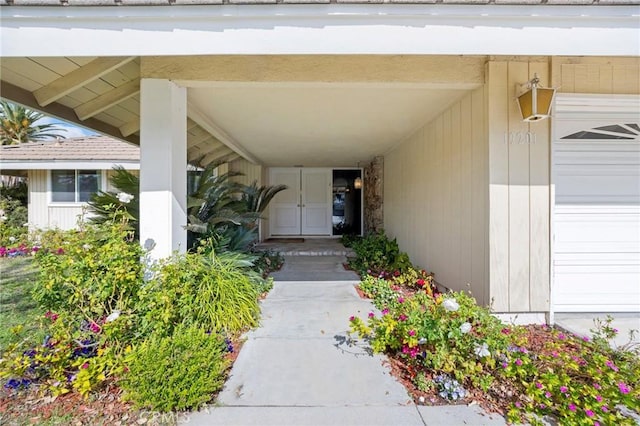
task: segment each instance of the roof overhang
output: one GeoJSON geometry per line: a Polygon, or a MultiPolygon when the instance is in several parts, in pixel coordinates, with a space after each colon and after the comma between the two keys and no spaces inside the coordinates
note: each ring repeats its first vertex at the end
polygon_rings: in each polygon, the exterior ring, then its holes
{"type": "Polygon", "coordinates": [[[1,55],[5,57],[48,56],[180,55],[257,54],[353,54],[528,55],[634,56],[640,52],[639,11],[638,6],[521,5],[372,4],[279,4],[271,5],[162,6],[118,7],[36,7],[2,6],[1,55]]]}
{"type": "Polygon", "coordinates": [[[117,166],[120,166],[128,170],[140,170],[139,162],[113,161],[98,160],[94,161],[50,161],[52,160],[44,161],[26,160],[28,161],[0,161],[0,168],[2,171],[7,170],[64,170],[71,169],[80,170],[84,169],[95,170],[110,170],[117,166]]]}

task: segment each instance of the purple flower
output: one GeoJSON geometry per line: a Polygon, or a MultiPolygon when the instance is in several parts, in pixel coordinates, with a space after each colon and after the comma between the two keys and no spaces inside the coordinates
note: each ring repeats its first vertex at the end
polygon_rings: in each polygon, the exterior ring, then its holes
{"type": "Polygon", "coordinates": [[[611,360],[608,360],[606,363],[606,365],[616,372],[620,371],[619,370],[611,360]]]}
{"type": "Polygon", "coordinates": [[[515,363],[517,366],[521,366],[523,362],[522,361],[522,360],[518,358],[519,359],[516,359],[515,363]]]}
{"type": "Polygon", "coordinates": [[[631,391],[630,390],[624,382],[619,382],[618,385],[619,389],[622,394],[627,394],[631,391]]]}
{"type": "Polygon", "coordinates": [[[565,340],[566,338],[566,337],[563,333],[559,333],[558,336],[559,339],[561,340],[565,340]]]}
{"type": "Polygon", "coordinates": [[[89,326],[90,331],[94,332],[95,333],[99,333],[101,332],[101,328],[97,323],[93,322],[91,322],[91,324],[89,326]]]}
{"type": "Polygon", "coordinates": [[[593,385],[595,389],[600,390],[601,388],[601,387],[598,383],[594,383],[593,385]]]}
{"type": "Polygon", "coordinates": [[[566,386],[561,386],[560,388],[560,392],[563,393],[567,393],[568,389],[566,386]]]}
{"type": "Polygon", "coordinates": [[[618,334],[619,332],[620,331],[616,328],[613,328],[612,331],[614,334],[618,334]]]}
{"type": "Polygon", "coordinates": [[[515,405],[517,408],[521,408],[522,406],[522,405],[518,400],[515,404],[515,405]]]}
{"type": "Polygon", "coordinates": [[[535,386],[537,387],[535,388],[542,389],[543,385],[539,382],[536,382],[535,386]]]}
{"type": "Polygon", "coordinates": [[[602,411],[606,413],[607,412],[609,411],[607,406],[605,405],[604,404],[601,408],[602,411]]]}
{"type": "Polygon", "coordinates": [[[576,408],[575,404],[571,403],[570,403],[568,407],[569,410],[573,412],[577,411],[576,410],[576,408]]]}
{"type": "Polygon", "coordinates": [[[388,308],[384,308],[382,311],[382,315],[387,315],[389,313],[389,309],[388,308]]]}
{"type": "Polygon", "coordinates": [[[502,364],[501,364],[503,368],[507,368],[508,364],[507,362],[502,362],[502,364]]]}
{"type": "Polygon", "coordinates": [[[588,342],[591,340],[587,337],[585,335],[582,339],[583,341],[588,342]]]}
{"type": "Polygon", "coordinates": [[[598,395],[595,397],[598,402],[602,402],[603,398],[599,395],[598,395]]]}
{"type": "Polygon", "coordinates": [[[409,336],[415,336],[416,333],[415,330],[409,330],[408,333],[409,336]]]}
{"type": "Polygon", "coordinates": [[[404,299],[401,295],[400,298],[399,296],[397,300],[400,304],[404,303],[404,299]]]}
{"type": "Polygon", "coordinates": [[[373,312],[369,312],[368,317],[370,318],[374,318],[374,316],[375,316],[373,312]]]}
{"type": "Polygon", "coordinates": [[[585,413],[587,416],[588,417],[592,417],[594,416],[594,412],[592,410],[586,409],[585,408],[585,413]]]}
{"type": "Polygon", "coordinates": [[[545,394],[546,397],[549,398],[553,395],[548,391],[546,391],[545,394]]]}

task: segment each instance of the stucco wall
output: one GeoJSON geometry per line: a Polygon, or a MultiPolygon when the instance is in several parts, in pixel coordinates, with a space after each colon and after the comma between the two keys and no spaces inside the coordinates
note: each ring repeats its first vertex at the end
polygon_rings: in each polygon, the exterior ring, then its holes
{"type": "Polygon", "coordinates": [[[392,237],[396,237],[402,249],[408,252],[414,263],[435,273],[436,280],[441,284],[455,290],[468,289],[467,284],[480,303],[488,304],[488,243],[487,236],[488,214],[488,157],[485,110],[485,88],[480,88],[471,92],[413,135],[384,158],[384,222],[386,232],[392,237]]]}

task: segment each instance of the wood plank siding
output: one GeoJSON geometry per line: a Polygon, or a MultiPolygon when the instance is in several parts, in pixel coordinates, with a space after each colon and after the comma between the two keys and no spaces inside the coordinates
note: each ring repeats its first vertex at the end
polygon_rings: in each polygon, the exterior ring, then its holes
{"type": "Polygon", "coordinates": [[[385,157],[384,183],[385,209],[384,218],[386,231],[392,237],[396,237],[402,249],[409,253],[413,262],[419,266],[434,272],[438,282],[452,289],[459,290],[470,288],[480,303],[489,303],[488,294],[485,290],[488,282],[487,254],[488,248],[487,231],[488,217],[488,168],[485,108],[485,88],[479,88],[469,93],[424,127],[420,129],[385,157]]]}

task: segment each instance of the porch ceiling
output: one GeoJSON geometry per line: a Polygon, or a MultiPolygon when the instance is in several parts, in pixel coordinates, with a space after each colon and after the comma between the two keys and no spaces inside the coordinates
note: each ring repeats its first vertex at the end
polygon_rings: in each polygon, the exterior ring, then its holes
{"type": "MultiPolygon", "coordinates": [[[[178,82],[188,87],[188,159],[192,164],[205,165],[214,161],[229,161],[242,156],[254,162],[270,166],[354,166],[386,152],[460,97],[480,80],[481,58],[447,59],[443,62],[434,61],[427,66],[405,62],[425,60],[417,58],[376,59],[376,65],[363,74],[360,67],[342,67],[334,61],[318,75],[343,80],[336,82],[315,82],[308,63],[284,67],[290,74],[269,74],[275,65],[287,60],[275,57],[270,63],[261,58],[262,70],[269,70],[262,79],[289,77],[292,81],[253,81],[256,68],[247,64],[230,67],[236,71],[229,76],[224,75],[219,66],[215,67],[221,80],[235,78],[240,80],[208,82],[197,76],[178,82]]],[[[10,57],[1,60],[2,97],[48,114],[134,144],[139,144],[141,57],[10,57]]],[[[206,76],[211,68],[203,67],[206,76]]]]}
{"type": "Polygon", "coordinates": [[[355,166],[387,151],[466,93],[466,89],[436,89],[414,84],[316,84],[312,83],[288,84],[235,84],[231,83],[213,88],[189,88],[190,106],[214,121],[230,135],[237,143],[254,156],[256,161],[267,166],[355,166]]]}

